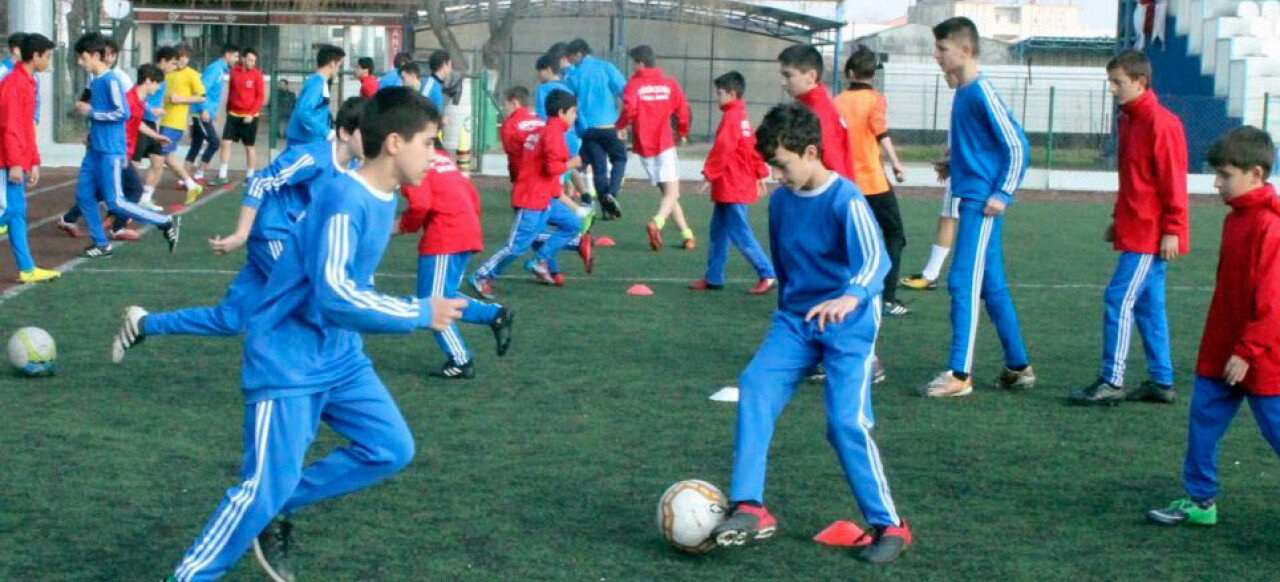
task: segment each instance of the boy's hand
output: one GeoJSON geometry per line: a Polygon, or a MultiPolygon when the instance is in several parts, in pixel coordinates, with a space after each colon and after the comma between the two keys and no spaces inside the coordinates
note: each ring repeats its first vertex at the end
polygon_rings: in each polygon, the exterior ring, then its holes
{"type": "Polygon", "coordinates": [[[1167,261],[1171,261],[1175,259],[1179,256],[1179,236],[1171,234],[1166,234],[1161,237],[1160,252],[1161,258],[1167,261]]]}
{"type": "Polygon", "coordinates": [[[210,115],[208,111],[202,111],[200,117],[203,122],[208,123],[211,121],[210,115]]]}
{"type": "Polygon", "coordinates": [[[582,161],[580,156],[573,156],[568,160],[567,164],[566,164],[568,168],[573,169],[581,167],[582,161]]]}
{"type": "Polygon", "coordinates": [[[157,141],[163,146],[167,146],[171,145],[172,141],[168,136],[162,135],[157,141]]]}
{"type": "Polygon", "coordinates": [[[933,166],[939,182],[946,181],[949,177],[949,159],[945,159],[933,161],[933,166]]]}
{"type": "Polygon", "coordinates": [[[617,135],[619,139],[625,142],[628,138],[628,131],[625,127],[621,129],[617,130],[617,135]]]}
{"type": "Polygon", "coordinates": [[[87,115],[91,110],[91,106],[87,102],[81,101],[76,101],[75,108],[78,113],[82,115],[87,115]]]}
{"type": "Polygon", "coordinates": [[[1111,222],[1105,229],[1103,238],[1104,242],[1112,243],[1115,239],[1115,223],[1111,222]]]}
{"type": "Polygon", "coordinates": [[[987,199],[983,212],[987,216],[997,216],[1003,213],[1007,206],[994,195],[987,199]]]}
{"type": "Polygon", "coordinates": [[[158,118],[164,117],[165,111],[162,107],[160,108],[155,108],[151,110],[152,115],[158,118]]]}
{"type": "Polygon", "coordinates": [[[697,191],[697,194],[706,194],[709,190],[711,185],[709,181],[704,181],[702,183],[697,191]]]}
{"type": "Polygon", "coordinates": [[[1226,384],[1233,386],[1243,381],[1249,370],[1250,366],[1248,361],[1236,355],[1232,355],[1227,362],[1224,368],[1223,377],[1226,384]]]}
{"type": "Polygon", "coordinates": [[[680,139],[680,144],[683,145],[687,145],[688,143],[688,137],[683,135],[680,139]]]}
{"type": "Polygon", "coordinates": [[[442,297],[434,296],[429,298],[431,313],[431,321],[430,328],[436,331],[442,332],[447,330],[453,323],[461,317],[462,311],[467,305],[467,299],[449,299],[442,297]]]}
{"type": "Polygon", "coordinates": [[[235,250],[242,246],[245,242],[246,238],[237,234],[234,234],[224,238],[217,236],[207,241],[213,251],[217,254],[226,254],[235,250]]]}
{"type": "Polygon", "coordinates": [[[894,177],[897,182],[901,184],[905,181],[905,174],[904,170],[900,164],[895,162],[891,164],[894,177]]]}
{"type": "Polygon", "coordinates": [[[27,185],[32,187],[36,186],[39,180],[40,174],[39,170],[39,166],[33,166],[29,173],[27,177],[27,185]]]}
{"type": "Polygon", "coordinates": [[[826,321],[840,323],[844,321],[845,316],[855,310],[859,304],[859,298],[847,295],[843,295],[840,297],[828,300],[814,306],[807,314],[805,318],[806,322],[817,319],[819,331],[824,333],[826,321]]]}
{"type": "Polygon", "coordinates": [[[8,169],[8,179],[9,183],[17,185],[22,183],[23,179],[23,173],[20,168],[14,167],[8,169]]]}
{"type": "Polygon", "coordinates": [[[762,179],[757,182],[758,196],[764,197],[768,192],[768,186],[765,180],[762,179]]]}

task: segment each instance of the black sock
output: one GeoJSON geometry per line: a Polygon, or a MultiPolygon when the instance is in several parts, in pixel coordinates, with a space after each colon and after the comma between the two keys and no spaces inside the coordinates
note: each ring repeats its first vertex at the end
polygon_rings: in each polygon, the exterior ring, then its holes
{"type": "Polygon", "coordinates": [[[747,506],[759,508],[763,507],[762,503],[756,500],[743,500],[735,503],[735,506],[747,506]]]}
{"type": "Polygon", "coordinates": [[[1009,366],[1008,369],[1015,372],[1021,372],[1027,369],[1028,365],[1024,364],[1019,366],[1009,366]]]}
{"type": "Polygon", "coordinates": [[[963,381],[967,380],[969,378],[969,374],[956,371],[951,371],[952,375],[958,380],[963,381]]]}

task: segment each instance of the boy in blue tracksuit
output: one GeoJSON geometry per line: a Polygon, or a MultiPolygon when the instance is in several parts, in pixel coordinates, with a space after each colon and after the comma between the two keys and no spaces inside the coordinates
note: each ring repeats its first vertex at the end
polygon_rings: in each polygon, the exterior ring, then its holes
{"type": "Polygon", "coordinates": [[[400,74],[400,68],[413,61],[412,54],[408,52],[398,52],[393,59],[393,68],[385,73],[379,78],[378,87],[379,90],[390,87],[397,87],[404,86],[400,74]]]}
{"type": "Polygon", "coordinates": [[[581,152],[583,163],[591,167],[595,190],[599,197],[603,221],[622,217],[617,197],[625,172],[627,160],[627,147],[618,136],[616,125],[619,114],[617,100],[621,98],[627,81],[612,63],[591,56],[591,48],[585,40],[578,38],[568,44],[565,54],[573,67],[565,79],[579,103],[580,114],[575,126],[581,138],[581,152]]]}
{"type": "Polygon", "coordinates": [[[216,117],[221,103],[222,93],[231,70],[239,61],[239,48],[231,44],[224,44],[222,51],[222,57],[209,64],[201,74],[201,81],[205,88],[205,101],[193,104],[190,110],[192,121],[191,144],[185,159],[187,164],[196,164],[199,157],[199,165],[195,167],[194,178],[197,182],[203,182],[204,173],[213,157],[220,149],[221,139],[216,128],[216,117]]]}
{"type": "Polygon", "coordinates": [[[335,76],[346,54],[341,48],[331,45],[322,45],[317,52],[317,71],[305,80],[286,130],[287,146],[292,146],[330,139],[331,125],[329,80],[335,76]]]}
{"type": "Polygon", "coordinates": [[[323,141],[289,148],[250,181],[244,195],[236,232],[227,238],[216,237],[209,242],[215,253],[226,254],[247,243],[247,261],[229,287],[221,303],[215,306],[190,308],[172,312],[150,313],[138,306],[126,307],[123,325],[112,341],[112,359],[116,364],[122,361],[126,351],[150,336],[169,335],[230,336],[244,332],[249,317],[257,306],[263,289],[284,249],[289,233],[312,199],[312,192],[338,175],[346,172],[361,155],[359,142],[353,139],[365,102],[364,98],[354,97],[343,103],[337,118],[338,129],[336,142],[323,141]]]}
{"type": "Polygon", "coordinates": [[[951,303],[952,340],[948,367],[920,390],[926,397],[953,397],[968,395],[973,391],[972,369],[981,299],[985,304],[1004,349],[1005,365],[995,384],[1003,389],[1024,389],[1034,386],[1036,379],[1025,349],[1018,319],[1003,270],[1002,243],[1003,214],[1024,176],[1029,159],[1027,138],[1008,107],[998,97],[990,81],[977,70],[978,32],[972,20],[957,16],[935,26],[935,58],[948,80],[957,82],[951,117],[949,170],[952,195],[960,200],[954,256],[948,280],[951,303]]]}
{"type": "Polygon", "coordinates": [[[250,547],[272,580],[294,580],[288,558],[293,528],[287,517],[303,507],[364,489],[404,469],[414,454],[414,442],[404,419],[362,348],[361,333],[406,333],[425,328],[443,330],[460,316],[465,299],[399,299],[376,292],[371,281],[388,242],[398,204],[393,192],[397,185],[421,181],[434,157],[432,146],[440,118],[421,96],[405,88],[382,89],[367,105],[359,127],[366,162],[360,170],[339,175],[321,186],[289,238],[248,326],[241,373],[245,398],[242,482],[227,491],[224,499],[169,579],[179,582],[216,580],[226,573],[250,547]],[[351,442],[306,466],[306,455],[321,420],[351,442]]]}
{"type": "Polygon", "coordinates": [[[100,33],[89,33],[77,40],[75,46],[78,62],[93,79],[89,88],[91,94],[89,102],[78,101],[75,108],[89,119],[88,148],[80,169],[76,193],[76,199],[94,243],[81,254],[87,258],[108,258],[114,251],[106,235],[98,209],[99,201],[104,202],[113,215],[157,226],[162,232],[172,254],[179,239],[180,217],[157,214],[125,199],[122,188],[122,172],[127,163],[125,125],[130,113],[120,75],[108,74],[109,66],[107,60],[108,40],[100,33]]]}
{"type": "Polygon", "coordinates": [[[877,564],[892,561],[911,544],[911,532],[896,511],[871,432],[874,422],[870,397],[875,344],[880,324],[883,280],[890,267],[879,230],[865,198],[852,182],[823,167],[821,155],[822,137],[818,116],[800,104],[774,106],[758,129],[756,148],[783,184],[770,197],[769,218],[772,256],[779,283],[778,309],[773,313],[771,329],[741,377],[731,491],[732,513],[712,534],[720,547],[731,547],[770,537],[776,530],[776,521],[763,505],[766,461],[776,420],[814,363],[823,362],[826,370],[824,399],[828,420],[828,438],[836,452],[858,504],[871,529],[854,544],[863,548],[858,557],[877,564]]]}

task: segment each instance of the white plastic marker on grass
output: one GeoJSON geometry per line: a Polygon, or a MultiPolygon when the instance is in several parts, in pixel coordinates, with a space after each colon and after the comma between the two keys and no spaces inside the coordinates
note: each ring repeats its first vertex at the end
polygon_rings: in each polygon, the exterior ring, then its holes
{"type": "Polygon", "coordinates": [[[739,399],[739,391],[738,387],[732,386],[728,386],[722,388],[709,397],[710,401],[736,403],[739,399]]]}

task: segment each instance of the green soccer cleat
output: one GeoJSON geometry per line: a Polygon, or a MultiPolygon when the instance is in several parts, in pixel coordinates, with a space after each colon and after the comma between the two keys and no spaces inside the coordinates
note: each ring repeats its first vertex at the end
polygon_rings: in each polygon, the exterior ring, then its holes
{"type": "Polygon", "coordinates": [[[1217,512],[1216,503],[1209,501],[1206,507],[1185,497],[1174,501],[1167,507],[1148,511],[1146,515],[1149,522],[1164,525],[1178,525],[1184,523],[1205,526],[1211,526],[1217,524],[1217,512]]]}

